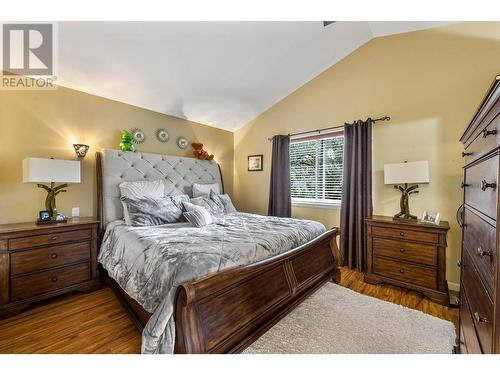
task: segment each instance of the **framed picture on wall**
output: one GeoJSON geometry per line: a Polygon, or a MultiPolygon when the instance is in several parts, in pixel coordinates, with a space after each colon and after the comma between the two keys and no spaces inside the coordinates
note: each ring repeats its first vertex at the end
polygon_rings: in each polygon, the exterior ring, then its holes
{"type": "Polygon", "coordinates": [[[248,156],[248,171],[262,171],[263,169],[263,155],[261,154],[259,155],[252,155],[248,156]]]}

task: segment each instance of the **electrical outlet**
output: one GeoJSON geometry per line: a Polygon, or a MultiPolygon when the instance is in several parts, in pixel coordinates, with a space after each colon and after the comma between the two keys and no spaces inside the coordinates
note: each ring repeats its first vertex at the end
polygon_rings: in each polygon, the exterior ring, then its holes
{"type": "Polygon", "coordinates": [[[72,210],[72,217],[79,217],[80,214],[79,207],[73,207],[72,210]]]}

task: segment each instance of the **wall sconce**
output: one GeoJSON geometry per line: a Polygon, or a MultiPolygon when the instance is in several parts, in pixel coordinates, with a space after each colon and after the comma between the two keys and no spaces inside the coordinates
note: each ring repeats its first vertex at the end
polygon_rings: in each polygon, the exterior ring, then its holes
{"type": "Polygon", "coordinates": [[[84,144],[73,144],[73,146],[78,158],[84,158],[86,155],[89,149],[89,146],[84,144]]]}

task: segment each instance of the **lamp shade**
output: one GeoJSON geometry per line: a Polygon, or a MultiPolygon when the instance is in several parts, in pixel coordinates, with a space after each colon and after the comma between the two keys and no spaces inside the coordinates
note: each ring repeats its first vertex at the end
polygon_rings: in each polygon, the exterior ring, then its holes
{"type": "Polygon", "coordinates": [[[23,159],[23,182],[48,182],[71,183],[80,183],[80,161],[39,158],[30,158],[23,159]]]}
{"type": "Polygon", "coordinates": [[[384,183],[394,185],[406,183],[429,183],[429,169],[428,160],[420,161],[400,163],[386,164],[384,166],[384,183]]]}

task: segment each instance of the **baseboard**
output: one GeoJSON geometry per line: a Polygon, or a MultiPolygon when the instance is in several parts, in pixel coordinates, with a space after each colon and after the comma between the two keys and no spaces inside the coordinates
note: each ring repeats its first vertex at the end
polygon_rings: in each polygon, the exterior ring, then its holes
{"type": "Polygon", "coordinates": [[[448,289],[451,291],[459,292],[460,290],[460,284],[448,281],[447,280],[448,285],[448,289]]]}
{"type": "Polygon", "coordinates": [[[453,282],[447,281],[448,284],[449,296],[450,305],[454,307],[458,307],[459,305],[459,298],[460,284],[455,283],[453,282]]]}

